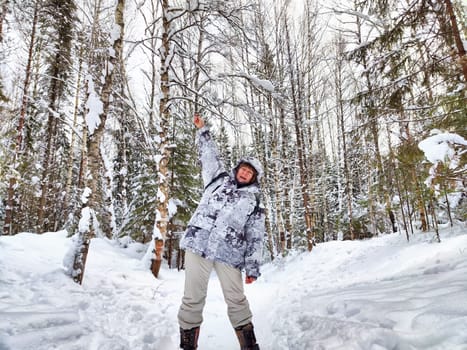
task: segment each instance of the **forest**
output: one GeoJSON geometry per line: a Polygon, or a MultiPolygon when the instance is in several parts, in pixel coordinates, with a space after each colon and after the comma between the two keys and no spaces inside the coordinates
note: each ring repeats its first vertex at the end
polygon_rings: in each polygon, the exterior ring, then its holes
{"type": "Polygon", "coordinates": [[[353,0],[349,1],[293,0],[0,0],[0,223],[3,236],[29,231],[38,234],[63,230],[76,237],[75,281],[81,282],[87,251],[93,237],[147,244],[154,256],[151,268],[156,276],[162,260],[172,268],[180,268],[184,262],[177,243],[202,193],[192,114],[199,112],[209,123],[228,169],[243,155],[258,156],[264,167],[261,202],[266,211],[265,260],[272,260],[293,250],[312,251],[316,244],[332,240],[356,240],[397,232],[410,240],[416,230],[437,232],[438,224],[463,225],[467,219],[467,86],[467,3],[457,0],[353,0]],[[445,150],[443,158],[427,157],[422,144],[431,143],[445,150]]]}

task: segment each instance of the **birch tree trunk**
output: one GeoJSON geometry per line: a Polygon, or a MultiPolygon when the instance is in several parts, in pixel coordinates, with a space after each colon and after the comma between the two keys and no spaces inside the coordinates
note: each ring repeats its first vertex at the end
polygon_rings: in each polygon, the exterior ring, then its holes
{"type": "Polygon", "coordinates": [[[170,118],[169,95],[170,91],[169,82],[170,48],[170,43],[169,32],[170,28],[169,11],[169,0],[162,0],[162,40],[160,54],[161,65],[160,84],[161,95],[159,107],[160,117],[160,123],[158,129],[159,138],[158,173],[159,184],[154,237],[154,254],[151,265],[151,271],[157,279],[162,261],[162,255],[164,247],[164,242],[167,236],[168,230],[169,217],[168,208],[170,180],[169,175],[169,163],[171,155],[169,144],[169,134],[170,118]]]}
{"type": "Polygon", "coordinates": [[[112,37],[111,48],[107,62],[106,70],[104,78],[104,84],[101,91],[100,98],[102,110],[99,114],[99,118],[98,125],[93,129],[88,122],[89,136],[87,140],[87,167],[85,159],[84,174],[88,173],[85,169],[89,168],[90,177],[84,177],[89,190],[85,190],[88,195],[87,200],[81,213],[80,227],[78,235],[78,243],[73,262],[73,278],[75,282],[82,284],[84,273],[90,242],[95,235],[95,228],[99,224],[93,221],[97,219],[96,212],[103,204],[102,199],[98,197],[100,192],[99,181],[102,175],[102,158],[100,152],[100,148],[111,101],[110,99],[113,86],[113,78],[116,70],[121,65],[124,31],[124,14],[125,0],[118,0],[115,11],[115,25],[114,32],[118,30],[118,36],[112,37]]]}
{"type": "Polygon", "coordinates": [[[280,158],[282,162],[281,174],[280,181],[282,185],[281,188],[281,194],[284,216],[284,231],[286,244],[286,248],[289,250],[293,248],[293,230],[291,217],[292,213],[289,185],[292,180],[290,165],[288,158],[289,154],[288,149],[289,149],[288,142],[288,136],[290,132],[286,126],[285,117],[285,112],[283,108],[279,108],[279,127],[281,131],[282,139],[280,151],[280,158]]]}

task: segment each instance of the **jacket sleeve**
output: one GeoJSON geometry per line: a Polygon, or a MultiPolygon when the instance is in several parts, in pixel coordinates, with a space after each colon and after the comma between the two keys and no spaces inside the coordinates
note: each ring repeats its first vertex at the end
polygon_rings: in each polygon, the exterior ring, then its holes
{"type": "Polygon", "coordinates": [[[259,210],[251,215],[248,220],[245,227],[245,231],[247,244],[245,258],[245,267],[246,275],[257,278],[260,276],[260,267],[262,259],[263,241],[265,234],[265,216],[264,209],[259,208],[259,210]]]}
{"type": "Polygon", "coordinates": [[[202,172],[202,176],[204,187],[211,183],[212,180],[225,171],[225,167],[222,161],[216,144],[212,138],[210,131],[208,127],[204,126],[197,131],[196,143],[197,143],[199,155],[199,159],[201,164],[202,172]]]}

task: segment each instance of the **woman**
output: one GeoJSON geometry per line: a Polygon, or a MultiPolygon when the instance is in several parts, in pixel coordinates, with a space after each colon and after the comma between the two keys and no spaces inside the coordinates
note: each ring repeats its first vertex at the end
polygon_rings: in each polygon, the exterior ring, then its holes
{"type": "Polygon", "coordinates": [[[188,225],[180,245],[185,251],[185,285],[184,294],[178,315],[181,339],[180,348],[187,350],[196,349],[210,274],[213,268],[217,273],[228,308],[228,315],[237,335],[242,350],[258,350],[252,322],[252,315],[247,299],[244,294],[241,270],[245,268],[246,274],[245,283],[253,283],[260,275],[260,264],[262,253],[263,238],[265,233],[265,220],[264,211],[259,206],[259,198],[260,192],[259,181],[263,173],[262,167],[258,160],[250,157],[242,158],[230,173],[226,172],[217,148],[202,118],[196,113],[193,122],[198,129],[197,142],[202,169],[202,176],[205,190],[198,206],[188,225]]]}

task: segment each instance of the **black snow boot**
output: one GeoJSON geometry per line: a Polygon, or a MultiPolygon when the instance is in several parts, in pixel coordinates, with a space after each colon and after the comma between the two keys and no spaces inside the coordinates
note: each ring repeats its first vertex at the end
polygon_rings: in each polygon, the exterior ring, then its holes
{"type": "Polygon", "coordinates": [[[196,327],[191,329],[185,330],[181,328],[180,329],[180,348],[184,350],[196,350],[197,348],[198,339],[199,335],[200,327],[196,327]]]}
{"type": "Polygon", "coordinates": [[[252,323],[248,323],[248,324],[235,328],[235,331],[238,338],[240,344],[241,350],[260,350],[258,345],[256,342],[256,338],[254,332],[254,328],[252,323]]]}

